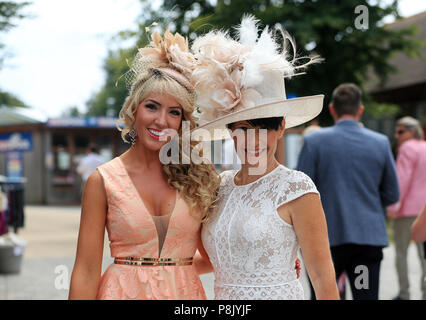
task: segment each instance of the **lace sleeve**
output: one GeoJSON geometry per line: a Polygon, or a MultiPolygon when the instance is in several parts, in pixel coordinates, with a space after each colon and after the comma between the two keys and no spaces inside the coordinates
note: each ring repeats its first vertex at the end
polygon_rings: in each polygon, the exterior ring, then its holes
{"type": "Polygon", "coordinates": [[[296,199],[306,194],[311,193],[315,193],[319,195],[319,193],[316,187],[311,178],[302,172],[294,170],[290,170],[286,178],[283,178],[278,187],[279,194],[277,195],[275,207],[277,208],[286,203],[296,199]]]}
{"type": "Polygon", "coordinates": [[[222,179],[225,178],[230,178],[232,175],[232,178],[235,172],[235,170],[226,170],[224,171],[219,174],[222,179]]]}
{"type": "Polygon", "coordinates": [[[235,174],[235,170],[227,170],[220,173],[221,183],[221,188],[224,187],[229,186],[231,183],[232,185],[232,180],[235,174]]]}

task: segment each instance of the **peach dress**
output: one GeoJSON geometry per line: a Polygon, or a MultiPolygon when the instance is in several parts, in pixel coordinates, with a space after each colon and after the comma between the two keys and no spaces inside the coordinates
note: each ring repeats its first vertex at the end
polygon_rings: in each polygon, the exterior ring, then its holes
{"type": "MultiPolygon", "coordinates": [[[[107,197],[108,207],[106,226],[110,243],[111,257],[173,258],[192,258],[195,254],[200,237],[201,223],[191,216],[187,204],[178,192],[174,208],[169,216],[153,217],[146,208],[120,158],[117,157],[97,168],[103,179],[107,197]]],[[[177,299],[182,300],[189,299],[198,300],[207,299],[198,275],[193,265],[159,266],[141,266],[118,264],[113,263],[105,271],[102,276],[98,292],[97,299],[177,299]]]]}

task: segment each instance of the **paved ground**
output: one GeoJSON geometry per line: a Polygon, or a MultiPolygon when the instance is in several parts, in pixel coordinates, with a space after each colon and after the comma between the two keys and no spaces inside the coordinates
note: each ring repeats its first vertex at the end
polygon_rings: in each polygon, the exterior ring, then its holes
{"type": "MultiPolygon", "coordinates": [[[[17,275],[0,275],[0,300],[9,299],[67,299],[69,282],[74,263],[80,215],[80,207],[62,207],[26,206],[26,227],[19,232],[19,236],[28,242],[24,255],[21,272],[17,275]]],[[[384,257],[381,274],[380,300],[391,299],[397,292],[397,279],[393,261],[395,252],[392,245],[384,250],[384,257]]],[[[420,268],[414,244],[409,248],[409,277],[411,285],[410,291],[412,299],[421,299],[420,284],[420,268]]],[[[208,299],[213,299],[213,278],[212,274],[201,276],[208,299]]],[[[105,242],[103,270],[113,261],[109,256],[108,240],[105,242]]],[[[305,272],[302,276],[302,283],[305,289],[305,295],[309,299],[309,292],[305,272]]]]}

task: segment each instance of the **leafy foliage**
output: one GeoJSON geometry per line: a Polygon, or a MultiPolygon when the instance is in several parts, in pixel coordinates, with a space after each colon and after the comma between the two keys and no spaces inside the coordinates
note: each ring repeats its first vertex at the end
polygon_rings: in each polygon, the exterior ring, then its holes
{"type": "MultiPolygon", "coordinates": [[[[18,3],[14,1],[0,1],[0,33],[9,31],[12,28],[16,26],[16,20],[22,19],[26,17],[25,15],[21,13],[23,8],[24,8],[30,4],[29,2],[22,2],[18,3]]],[[[2,51],[4,48],[4,44],[0,42],[0,66],[4,58],[3,57],[4,53],[2,51]]]]}
{"type": "MultiPolygon", "coordinates": [[[[16,26],[16,20],[22,19],[26,17],[26,15],[22,13],[22,9],[28,6],[31,2],[20,2],[18,3],[14,1],[0,1],[0,33],[9,31],[12,28],[16,26]]],[[[13,107],[17,106],[22,107],[26,107],[28,106],[13,94],[0,90],[0,105],[5,105],[13,107]]],[[[5,57],[4,48],[5,48],[4,44],[0,42],[0,69],[5,57]]]]}
{"type": "Polygon", "coordinates": [[[20,2],[18,3],[14,1],[0,1],[0,32],[4,32],[9,30],[16,25],[14,20],[19,19],[25,18],[27,16],[21,13],[22,9],[30,4],[30,2],[20,2]]]}
{"type": "Polygon", "coordinates": [[[2,91],[1,89],[0,92],[0,106],[4,105],[10,107],[28,107],[28,105],[27,105],[16,96],[14,94],[2,91]]]}
{"type": "MultiPolygon", "coordinates": [[[[383,27],[383,19],[388,16],[400,17],[397,8],[398,1],[389,2],[377,1],[373,5],[369,2],[357,0],[329,0],[325,1],[309,0],[219,0],[215,2],[206,0],[164,0],[159,10],[153,10],[149,5],[150,1],[141,0],[144,9],[140,18],[138,44],[140,46],[147,37],[145,28],[154,22],[158,22],[158,27],[164,30],[167,26],[173,31],[189,34],[190,39],[197,34],[204,33],[214,28],[222,28],[227,29],[240,23],[243,13],[252,13],[265,25],[274,26],[278,23],[293,36],[298,46],[297,56],[318,55],[325,59],[323,63],[310,66],[305,75],[298,76],[286,82],[286,93],[298,96],[324,93],[326,106],[335,87],[341,83],[354,82],[364,90],[365,102],[371,101],[366,93],[365,85],[372,69],[377,75],[383,84],[393,69],[389,62],[393,54],[402,51],[410,55],[419,54],[419,43],[411,39],[415,31],[414,27],[395,31],[383,27]],[[359,14],[355,13],[355,8],[363,4],[368,10],[368,30],[358,30],[353,23],[359,14]]],[[[122,65],[112,68],[118,64],[112,61],[120,57],[120,53],[111,54],[106,63],[107,80],[105,88],[99,93],[99,97],[113,95],[117,90],[110,86],[124,69],[122,65]]],[[[395,112],[394,108],[378,107],[376,103],[366,107],[373,109],[370,114],[377,114],[377,112],[395,112]]],[[[95,100],[91,101],[91,109],[97,113],[105,113],[105,105],[98,104],[95,100]]],[[[323,124],[330,124],[332,119],[325,107],[319,118],[323,124]]],[[[121,99],[115,95],[119,102],[123,103],[124,91],[120,91],[123,95],[121,99]]]]}

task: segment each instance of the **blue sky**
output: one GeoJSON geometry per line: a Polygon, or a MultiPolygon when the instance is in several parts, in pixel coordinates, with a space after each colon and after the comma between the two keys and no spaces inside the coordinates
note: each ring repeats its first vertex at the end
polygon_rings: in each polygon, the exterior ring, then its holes
{"type": "MultiPolygon", "coordinates": [[[[102,68],[103,61],[112,45],[111,39],[117,32],[128,29],[134,29],[136,17],[140,14],[140,7],[139,0],[33,0],[33,5],[26,10],[36,16],[31,19],[26,19],[18,22],[18,26],[7,33],[1,35],[1,41],[6,45],[9,57],[0,73],[0,88],[13,93],[36,110],[48,117],[57,117],[70,106],[77,106],[81,111],[85,111],[85,103],[102,85],[105,77],[102,68]]],[[[400,0],[400,9],[403,16],[409,16],[426,10],[426,1],[412,0],[400,0]]]]}

